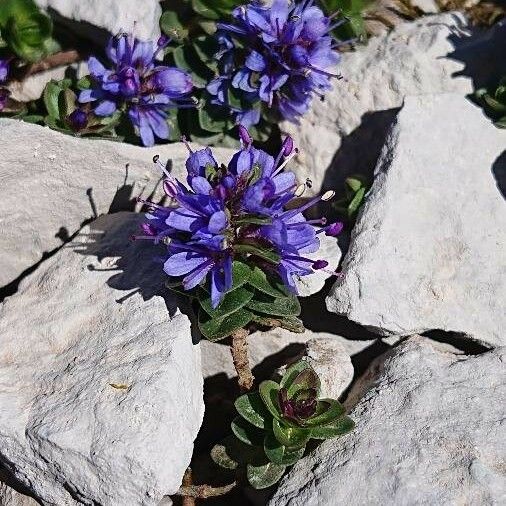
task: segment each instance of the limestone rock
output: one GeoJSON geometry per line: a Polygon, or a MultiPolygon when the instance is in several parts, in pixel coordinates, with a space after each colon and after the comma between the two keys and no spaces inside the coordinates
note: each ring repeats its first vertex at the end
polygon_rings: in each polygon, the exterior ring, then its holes
{"type": "Polygon", "coordinates": [[[384,360],[381,372],[373,387],[350,414],[357,424],[355,430],[344,437],[327,441],[295,465],[281,483],[269,506],[335,506],[345,504],[378,506],[384,504],[408,505],[429,504],[433,505],[452,504],[488,505],[504,503],[506,496],[504,457],[506,453],[506,428],[501,400],[506,394],[506,347],[475,356],[462,356],[439,352],[424,338],[415,337],[393,349],[384,360]]]}
{"type": "Polygon", "coordinates": [[[481,110],[461,96],[449,95],[408,97],[387,140],[376,170],[375,182],[354,230],[350,248],[343,263],[343,272],[327,299],[328,308],[384,335],[406,336],[435,329],[461,333],[485,345],[505,344],[506,313],[503,306],[506,299],[506,191],[504,185],[506,132],[497,128],[483,115],[481,110]]]}
{"type": "Polygon", "coordinates": [[[71,506],[78,503],[111,506],[129,505],[156,506],[164,496],[176,492],[192,454],[193,442],[200,427],[204,410],[200,350],[192,344],[189,319],[178,311],[175,301],[164,288],[164,275],[152,258],[161,252],[129,239],[143,217],[130,212],[100,218],[85,228],[76,238],[21,283],[19,291],[0,306],[0,457],[10,474],[45,505],[71,506]]]}
{"type": "Polygon", "coordinates": [[[496,68],[502,59],[499,52],[506,39],[504,30],[485,34],[471,32],[463,13],[445,13],[421,18],[413,22],[402,23],[389,33],[369,40],[367,45],[358,47],[356,51],[343,54],[338,70],[344,79],[335,82],[333,90],[327,93],[324,101],[314,100],[312,107],[297,126],[287,122],[282,124],[282,129],[291,134],[300,150],[298,171],[302,178],[309,177],[313,182],[313,192],[317,193],[322,185],[327,189],[341,189],[345,177],[354,173],[372,172],[384,142],[385,135],[406,95],[453,92],[465,95],[474,91],[473,80],[477,71],[477,63],[484,69],[487,64],[496,68]],[[473,51],[483,41],[483,46],[473,51]]]}
{"type": "MultiPolygon", "coordinates": [[[[185,177],[185,164],[188,154],[183,144],[174,144],[143,148],[123,143],[79,138],[65,135],[46,128],[14,120],[0,120],[0,181],[0,287],[12,281],[26,269],[41,259],[43,253],[60,246],[64,240],[78,231],[83,222],[99,214],[124,210],[139,210],[141,205],[136,202],[137,195],[147,199],[151,194],[156,201],[162,196],[160,172],[154,168],[152,160],[154,154],[160,154],[162,160],[170,160],[175,177],[185,177]]],[[[227,164],[233,151],[225,149],[214,149],[217,159],[227,164]]]]}
{"type": "Polygon", "coordinates": [[[56,11],[60,15],[73,21],[82,22],[104,29],[114,35],[124,32],[132,33],[142,40],[155,40],[160,34],[159,21],[162,11],[159,0],[123,0],[119,2],[115,0],[34,0],[39,7],[56,11]]]}
{"type": "Polygon", "coordinates": [[[339,399],[343,393],[353,380],[354,374],[354,370],[350,356],[341,342],[333,336],[326,338],[317,338],[313,339],[306,344],[306,360],[316,372],[320,378],[322,385],[321,397],[326,397],[335,399],[339,399]]]}
{"type": "Polygon", "coordinates": [[[32,498],[18,492],[12,488],[5,484],[0,482],[0,506],[39,506],[38,502],[32,498]]]}

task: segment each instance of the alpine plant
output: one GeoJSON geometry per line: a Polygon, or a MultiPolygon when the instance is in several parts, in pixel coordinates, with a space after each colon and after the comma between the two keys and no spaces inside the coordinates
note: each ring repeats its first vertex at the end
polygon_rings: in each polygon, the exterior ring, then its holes
{"type": "Polygon", "coordinates": [[[307,220],[302,213],[320,201],[331,199],[335,193],[331,191],[294,207],[296,198],[302,195],[306,185],[297,183],[295,174],[284,169],[297,152],[290,137],[286,138],[276,159],[253,146],[251,137],[246,129],[240,125],[242,149],[234,155],[228,165],[219,164],[210,148],[192,151],[188,143],[189,157],[186,163],[187,177],[184,183],[174,178],[157,157],[155,161],[164,174],[164,190],[174,203],[174,207],[166,207],[142,200],[149,210],[141,235],[136,239],[147,239],[167,246],[163,269],[171,279],[171,287],[181,283],[183,289],[198,300],[204,311],[199,322],[202,333],[210,339],[222,339],[253,320],[268,324],[267,316],[279,315],[283,327],[298,331],[297,316],[301,311],[297,298],[297,277],[310,275],[329,266],[326,261],[307,257],[318,251],[320,244],[319,234],[336,235],[342,230],[342,223],[327,224],[325,218],[307,220]]]}
{"type": "Polygon", "coordinates": [[[158,65],[157,59],[170,42],[169,38],[162,36],[157,42],[136,40],[133,36],[124,34],[111,38],[106,49],[106,53],[110,63],[107,68],[94,56],[89,58],[88,65],[91,76],[91,88],[82,91],[78,97],[81,104],[93,103],[95,116],[104,117],[111,116],[118,110],[127,113],[130,121],[145,146],[154,146],[155,136],[161,139],[168,139],[170,134],[169,127],[167,122],[168,112],[171,108],[195,107],[195,103],[189,95],[193,88],[192,78],[186,72],[178,68],[158,65]]]}
{"type": "Polygon", "coordinates": [[[335,40],[329,33],[347,20],[341,19],[335,22],[310,0],[294,3],[289,0],[274,0],[270,8],[255,2],[234,9],[232,23],[218,23],[217,37],[221,48],[216,56],[219,62],[218,76],[208,84],[207,90],[212,97],[211,103],[226,107],[235,115],[237,123],[247,127],[259,123],[262,108],[275,120],[285,119],[297,123],[299,119],[308,109],[314,96],[320,97],[332,87],[332,79],[339,77],[331,71],[340,62],[339,46],[344,43],[335,40]]]}

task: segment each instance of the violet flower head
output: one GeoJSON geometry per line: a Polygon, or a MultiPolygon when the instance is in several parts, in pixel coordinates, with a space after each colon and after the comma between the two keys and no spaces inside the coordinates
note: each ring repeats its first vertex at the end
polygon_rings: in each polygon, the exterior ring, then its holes
{"type": "Polygon", "coordinates": [[[119,110],[128,112],[129,119],[140,136],[144,146],[152,146],[155,141],[155,136],[161,139],[168,139],[170,134],[167,122],[168,110],[172,108],[191,107],[196,106],[189,95],[193,88],[191,76],[179,68],[158,65],[156,59],[171,40],[163,36],[157,43],[140,41],[124,34],[111,38],[106,50],[111,65],[107,68],[95,57],[89,57],[88,66],[93,82],[93,88],[80,92],[79,103],[95,103],[94,113],[98,116],[110,116],[119,110]]]}
{"type": "Polygon", "coordinates": [[[259,123],[261,104],[273,110],[279,118],[295,122],[307,111],[314,96],[321,96],[332,87],[331,80],[337,76],[331,72],[341,59],[337,50],[340,45],[329,33],[346,19],[333,23],[312,0],[304,0],[293,3],[289,0],[274,0],[271,7],[265,7],[254,1],[233,11],[233,23],[218,23],[220,49],[217,56],[220,62],[219,75],[206,88],[213,97],[212,103],[228,107],[236,116],[237,122],[247,126],[259,123]],[[249,107],[237,105],[238,101],[230,101],[231,96],[240,97],[240,104],[250,104],[249,107]]]}
{"type": "Polygon", "coordinates": [[[11,93],[6,88],[2,88],[1,85],[7,81],[9,75],[10,65],[9,60],[4,59],[0,59],[0,113],[5,107],[8,99],[11,93]]]}
{"type": "Polygon", "coordinates": [[[289,291],[296,293],[296,279],[326,267],[326,262],[308,258],[307,254],[316,253],[320,245],[319,234],[336,228],[335,224],[327,225],[326,219],[307,220],[302,213],[322,200],[327,200],[333,196],[333,191],[311,199],[298,207],[293,207],[294,199],[300,197],[305,187],[297,183],[295,173],[283,170],[297,152],[291,139],[285,140],[277,158],[253,147],[250,134],[241,126],[242,149],[233,156],[228,165],[219,165],[210,148],[193,151],[183,138],[189,150],[186,184],[174,178],[156,156],[155,162],[164,174],[164,190],[174,205],[168,208],[149,202],[144,202],[149,210],[141,233],[137,238],[165,244],[168,250],[163,270],[170,276],[180,280],[185,290],[191,290],[202,284],[211,295],[212,307],[216,308],[233,284],[233,261],[238,260],[251,266],[257,266],[269,276],[279,279],[289,291]],[[290,202],[290,209],[285,208],[290,202]]]}

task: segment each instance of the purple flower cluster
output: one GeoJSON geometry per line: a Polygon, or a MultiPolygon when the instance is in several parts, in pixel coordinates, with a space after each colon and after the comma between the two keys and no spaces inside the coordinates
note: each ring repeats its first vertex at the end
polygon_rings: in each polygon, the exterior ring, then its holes
{"type": "Polygon", "coordinates": [[[9,75],[10,65],[10,61],[5,59],[0,59],[0,113],[4,109],[8,98],[10,96],[10,92],[6,88],[2,88],[1,85],[7,81],[9,75]]]}
{"type": "Polygon", "coordinates": [[[330,192],[310,200],[301,206],[287,210],[286,206],[303,193],[305,186],[297,184],[295,174],[283,170],[297,152],[290,137],[286,139],[277,158],[253,147],[251,138],[245,127],[239,126],[243,148],[233,156],[228,166],[218,164],[210,148],[193,152],[189,146],[190,155],[186,163],[187,173],[187,186],[175,179],[159,161],[155,160],[165,174],[164,185],[165,192],[175,203],[175,207],[164,207],[145,201],[150,210],[143,226],[143,234],[137,237],[167,244],[168,256],[163,266],[168,276],[181,277],[184,290],[189,290],[209,279],[213,307],[217,307],[225,294],[232,286],[232,262],[236,258],[255,263],[265,270],[277,271],[281,279],[292,292],[296,293],[295,276],[305,276],[328,266],[327,261],[308,259],[305,255],[316,252],[320,245],[318,234],[338,235],[342,227],[341,223],[327,225],[325,219],[307,220],[301,213],[320,201],[332,198],[335,192],[330,192]],[[261,250],[275,252],[279,259],[271,263],[261,256],[261,250]]]}
{"type": "Polygon", "coordinates": [[[218,35],[220,50],[217,56],[220,63],[219,76],[209,83],[207,90],[213,96],[212,103],[228,107],[236,114],[237,123],[248,126],[256,124],[260,119],[260,104],[264,103],[282,118],[295,122],[307,111],[314,95],[320,96],[331,87],[331,79],[336,76],[328,71],[341,60],[337,48],[340,44],[328,34],[343,20],[332,24],[331,17],[325,16],[321,9],[313,5],[314,0],[305,0],[294,4],[288,0],[274,0],[271,7],[265,7],[256,2],[236,8],[233,12],[234,21],[230,24],[220,23],[218,35]],[[240,96],[240,107],[230,97],[230,93],[240,96]],[[251,104],[245,108],[244,103],[251,104]]]}
{"type": "Polygon", "coordinates": [[[167,111],[171,108],[195,106],[188,96],[193,87],[192,79],[187,73],[177,68],[157,65],[156,58],[171,41],[165,37],[161,37],[157,44],[137,40],[130,36],[123,35],[111,38],[105,52],[112,63],[112,68],[107,68],[95,57],[88,58],[88,66],[93,82],[93,88],[80,92],[79,103],[96,103],[94,111],[97,116],[110,116],[118,110],[127,111],[129,119],[139,134],[144,145],[151,147],[154,143],[155,135],[161,139],[169,139],[169,127],[167,123],[167,111]]]}

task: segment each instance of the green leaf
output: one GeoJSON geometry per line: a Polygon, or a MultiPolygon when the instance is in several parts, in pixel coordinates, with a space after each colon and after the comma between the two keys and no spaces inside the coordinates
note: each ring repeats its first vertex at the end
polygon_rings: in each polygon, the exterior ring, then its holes
{"type": "Polygon", "coordinates": [[[291,381],[291,383],[287,382],[284,386],[287,390],[287,394],[288,398],[292,398],[302,391],[315,390],[318,397],[321,390],[321,383],[319,378],[315,371],[309,365],[297,374],[291,381]]]}
{"type": "Polygon", "coordinates": [[[262,429],[266,429],[266,422],[270,424],[271,415],[263,402],[259,392],[252,392],[240,396],[234,403],[236,409],[242,417],[255,426],[262,429]]]}
{"type": "Polygon", "coordinates": [[[198,111],[198,115],[200,126],[205,130],[211,132],[218,133],[223,132],[229,130],[229,118],[225,117],[213,116],[210,113],[209,109],[200,108],[198,111]]]}
{"type": "Polygon", "coordinates": [[[280,387],[287,389],[292,385],[294,381],[299,375],[303,371],[311,367],[307,361],[303,360],[300,360],[295,363],[289,367],[287,369],[282,378],[280,382],[280,387]]]}
{"type": "Polygon", "coordinates": [[[253,286],[258,290],[268,295],[275,297],[282,297],[288,295],[288,293],[285,287],[277,275],[269,273],[269,276],[256,265],[248,282],[248,283],[253,286]]]}
{"type": "Polygon", "coordinates": [[[279,481],[285,472],[286,466],[275,464],[271,462],[263,465],[257,466],[250,464],[247,465],[247,479],[251,486],[256,489],[262,489],[270,487],[279,481]]]}
{"type": "Polygon", "coordinates": [[[76,108],[76,97],[75,93],[71,90],[67,88],[60,93],[58,101],[59,110],[61,119],[67,118],[76,108]]]}
{"type": "Polygon", "coordinates": [[[233,279],[231,291],[241,287],[247,283],[251,277],[253,270],[251,266],[237,259],[233,261],[232,268],[232,273],[233,279]]]}
{"type": "Polygon", "coordinates": [[[311,429],[311,437],[317,439],[327,439],[343,435],[351,431],[356,426],[353,420],[347,416],[339,418],[330,424],[322,426],[315,427],[311,429]]]}
{"type": "Polygon", "coordinates": [[[90,75],[86,75],[88,76],[84,76],[77,81],[76,86],[79,90],[84,90],[89,89],[91,88],[93,83],[92,79],[90,75]]]}
{"type": "Polygon", "coordinates": [[[177,42],[180,42],[188,36],[188,30],[186,30],[180,20],[177,12],[170,10],[166,10],[160,18],[160,27],[163,33],[164,33],[177,42]]]}
{"type": "Polygon", "coordinates": [[[244,443],[253,446],[258,446],[263,444],[264,432],[258,428],[249,423],[245,419],[239,416],[232,421],[231,425],[232,431],[237,438],[244,443]]]}
{"type": "Polygon", "coordinates": [[[365,195],[366,189],[367,188],[362,187],[355,195],[352,200],[348,206],[348,214],[350,217],[354,215],[358,210],[363,201],[365,195]]]}
{"type": "Polygon", "coordinates": [[[288,426],[281,421],[274,419],[272,424],[274,436],[283,445],[292,449],[304,447],[311,437],[312,432],[311,429],[294,427],[288,426]]]}
{"type": "Polygon", "coordinates": [[[304,454],[305,446],[298,448],[290,448],[281,444],[273,434],[270,433],[265,436],[264,443],[264,450],[266,455],[270,461],[276,464],[289,466],[295,464],[304,454]]]}
{"type": "Polygon", "coordinates": [[[278,316],[298,316],[302,310],[298,298],[295,296],[289,296],[272,299],[261,295],[258,295],[248,303],[247,307],[255,311],[269,315],[278,316]]]}
{"type": "Polygon", "coordinates": [[[276,418],[281,418],[281,411],[279,405],[278,397],[280,385],[274,381],[270,380],[265,380],[260,384],[259,388],[259,392],[262,400],[270,413],[276,418]]]}
{"type": "Polygon", "coordinates": [[[254,464],[261,464],[265,462],[265,456],[262,447],[253,447],[241,442],[233,435],[229,435],[211,449],[211,457],[214,462],[221,467],[227,469],[235,469],[240,465],[245,465],[250,462],[254,464]]]}
{"type": "Polygon", "coordinates": [[[329,425],[345,413],[345,409],[341,403],[333,399],[322,399],[318,401],[316,414],[308,419],[304,420],[303,425],[306,427],[313,427],[329,425]]]}
{"type": "Polygon", "coordinates": [[[211,341],[217,341],[229,336],[237,330],[243,328],[251,321],[253,317],[252,313],[244,309],[237,311],[222,319],[212,319],[202,308],[199,312],[199,329],[206,338],[211,341]]]}
{"type": "Polygon", "coordinates": [[[283,317],[269,317],[255,314],[252,320],[262,325],[270,327],[279,327],[295,333],[304,333],[305,329],[302,321],[298,318],[293,316],[283,317]]]}
{"type": "Polygon", "coordinates": [[[212,306],[211,296],[202,289],[199,293],[199,302],[205,311],[214,319],[222,319],[229,315],[239,310],[243,307],[253,298],[254,292],[246,287],[241,287],[225,294],[222,300],[217,308],[213,309],[212,306]]]}
{"type": "Polygon", "coordinates": [[[235,250],[240,253],[247,255],[247,254],[259,257],[273,264],[278,265],[281,258],[275,251],[271,249],[259,248],[258,246],[251,244],[238,244],[235,246],[235,250]]]}
{"type": "Polygon", "coordinates": [[[59,96],[61,89],[57,81],[51,80],[45,87],[43,94],[43,100],[46,108],[50,117],[55,118],[60,118],[59,105],[59,96]]]}
{"type": "Polygon", "coordinates": [[[361,189],[363,185],[362,181],[361,180],[357,178],[350,177],[345,179],[345,184],[355,193],[361,189]]]}
{"type": "Polygon", "coordinates": [[[239,218],[233,220],[234,225],[251,224],[263,225],[272,223],[272,218],[260,216],[252,214],[241,215],[239,218]]]}

